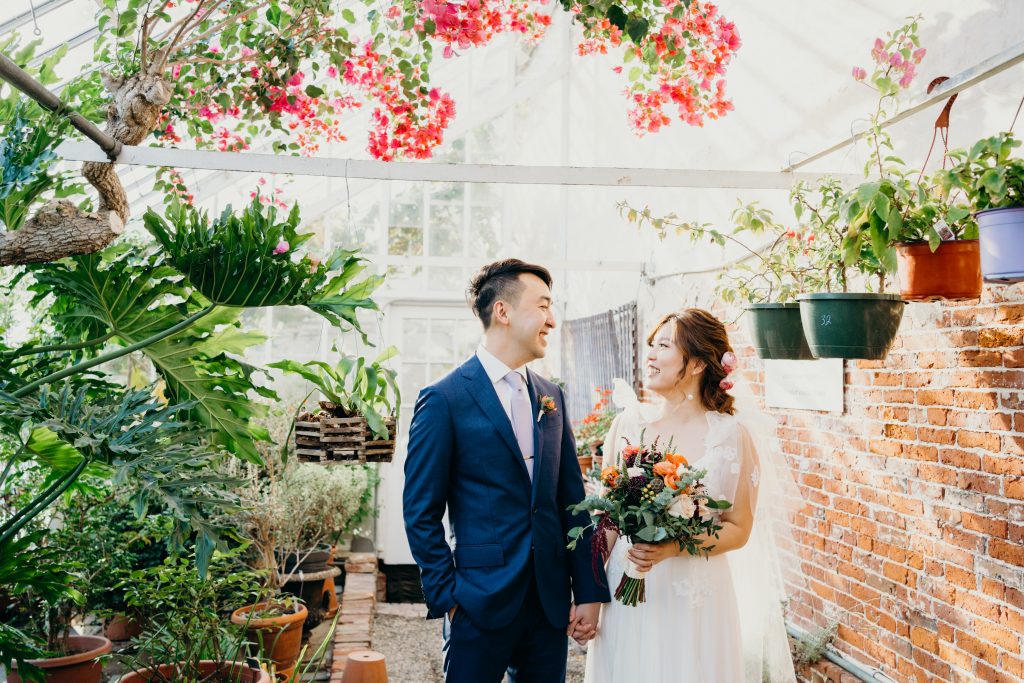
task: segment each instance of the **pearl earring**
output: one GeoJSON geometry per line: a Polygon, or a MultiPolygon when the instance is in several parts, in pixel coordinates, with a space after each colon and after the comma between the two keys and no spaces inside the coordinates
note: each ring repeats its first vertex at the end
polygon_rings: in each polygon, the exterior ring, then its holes
{"type": "Polygon", "coordinates": [[[686,400],[690,401],[694,400],[694,395],[692,394],[686,394],[686,400]]]}

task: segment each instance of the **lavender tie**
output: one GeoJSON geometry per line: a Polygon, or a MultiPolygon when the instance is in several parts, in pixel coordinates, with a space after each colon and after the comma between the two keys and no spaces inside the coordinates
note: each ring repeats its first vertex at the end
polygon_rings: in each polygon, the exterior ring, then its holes
{"type": "Polygon", "coordinates": [[[525,380],[520,373],[513,371],[503,378],[512,387],[511,400],[511,423],[531,480],[533,475],[534,437],[534,430],[531,401],[526,388],[525,380]]]}

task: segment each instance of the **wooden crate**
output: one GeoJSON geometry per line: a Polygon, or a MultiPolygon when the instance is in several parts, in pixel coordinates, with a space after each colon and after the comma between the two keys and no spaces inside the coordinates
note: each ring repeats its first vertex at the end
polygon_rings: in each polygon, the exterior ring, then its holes
{"type": "Polygon", "coordinates": [[[329,453],[324,449],[321,439],[321,426],[319,422],[296,422],[294,432],[296,455],[301,461],[324,462],[328,459],[329,453]]]}
{"type": "MultiPolygon", "coordinates": [[[[388,430],[388,439],[384,440],[366,440],[363,447],[363,461],[368,462],[391,462],[394,456],[396,439],[397,427],[394,418],[388,417],[384,419],[388,430]]],[[[376,435],[367,428],[367,439],[376,439],[376,435]]]]}
{"type": "Polygon", "coordinates": [[[360,416],[347,418],[322,418],[320,423],[323,448],[329,453],[328,459],[333,460],[352,462],[365,462],[363,455],[363,447],[370,433],[365,418],[360,416]]]}

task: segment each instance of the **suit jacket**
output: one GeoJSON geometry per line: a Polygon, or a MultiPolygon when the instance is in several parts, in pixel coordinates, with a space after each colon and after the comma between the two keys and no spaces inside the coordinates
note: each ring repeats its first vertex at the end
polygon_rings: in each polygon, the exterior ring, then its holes
{"type": "Polygon", "coordinates": [[[511,622],[520,608],[534,576],[546,619],[559,628],[567,626],[569,603],[607,602],[610,598],[603,569],[594,577],[588,533],[571,553],[566,547],[569,528],[588,524],[587,514],[571,515],[567,509],[585,496],[574,440],[561,388],[528,371],[528,386],[534,415],[539,414],[539,396],[553,396],[557,409],[535,421],[534,475],[532,485],[510,421],[481,362],[475,356],[436,383],[423,389],[418,398],[410,430],[403,497],[405,525],[412,553],[419,566],[430,619],[440,617],[457,604],[482,628],[499,628],[511,622]],[[445,540],[442,521],[447,506],[455,543],[453,550],[445,540]]]}

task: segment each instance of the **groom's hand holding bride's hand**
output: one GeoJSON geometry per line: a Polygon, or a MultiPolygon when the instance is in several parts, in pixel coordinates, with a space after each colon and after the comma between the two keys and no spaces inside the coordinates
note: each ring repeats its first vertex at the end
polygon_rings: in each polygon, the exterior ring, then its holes
{"type": "Polygon", "coordinates": [[[573,603],[570,607],[569,623],[567,633],[571,637],[581,646],[596,637],[601,603],[588,603],[577,605],[573,603]]]}
{"type": "Polygon", "coordinates": [[[664,560],[679,555],[679,545],[671,541],[654,544],[639,543],[634,545],[629,549],[628,554],[629,559],[633,562],[640,571],[648,571],[656,564],[664,560]]]}

